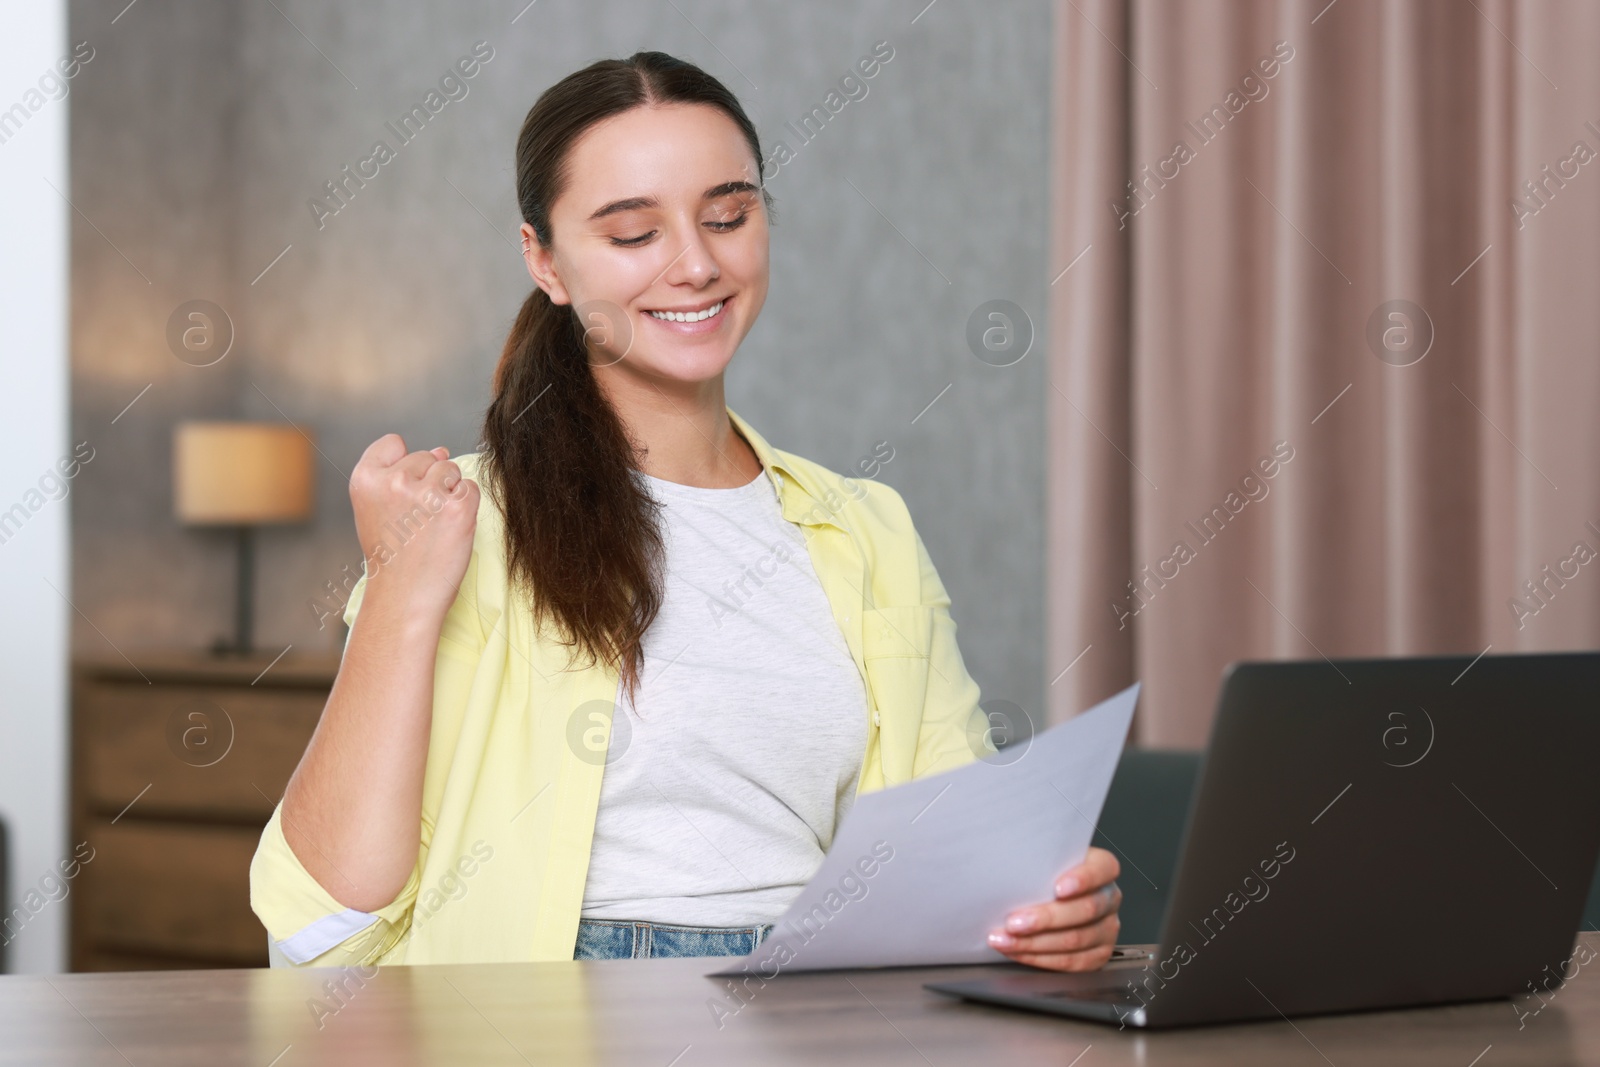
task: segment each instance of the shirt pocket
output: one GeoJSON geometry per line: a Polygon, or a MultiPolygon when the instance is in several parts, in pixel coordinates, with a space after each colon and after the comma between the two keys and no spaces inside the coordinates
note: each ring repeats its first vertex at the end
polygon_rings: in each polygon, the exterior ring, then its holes
{"type": "Polygon", "coordinates": [[[894,658],[920,658],[926,661],[931,645],[933,609],[925,605],[911,605],[869,609],[864,613],[863,630],[863,659],[868,660],[894,658]]]}
{"type": "Polygon", "coordinates": [[[909,777],[914,761],[927,692],[934,610],[922,604],[868,609],[863,618],[863,659],[874,710],[874,721],[879,729],[885,772],[891,781],[909,777]]]}

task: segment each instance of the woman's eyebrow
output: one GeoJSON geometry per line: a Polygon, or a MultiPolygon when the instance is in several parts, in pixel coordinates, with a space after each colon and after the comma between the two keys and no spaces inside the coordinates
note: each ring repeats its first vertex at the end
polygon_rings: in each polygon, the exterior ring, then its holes
{"type": "MultiPolygon", "coordinates": [[[[643,196],[622,199],[608,203],[589,215],[589,221],[597,220],[617,213],[634,210],[659,207],[659,201],[654,197],[643,196]]],[[[711,187],[703,195],[704,200],[713,200],[732,193],[741,192],[757,192],[759,188],[752,183],[744,180],[734,180],[711,187]]]]}

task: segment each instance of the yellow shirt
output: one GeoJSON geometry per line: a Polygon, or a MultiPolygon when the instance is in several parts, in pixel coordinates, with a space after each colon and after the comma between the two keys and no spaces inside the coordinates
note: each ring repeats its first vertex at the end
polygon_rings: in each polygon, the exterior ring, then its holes
{"type": "MultiPolygon", "coordinates": [[[[606,666],[568,668],[568,648],[535,632],[529,603],[511,585],[505,560],[502,517],[485,492],[481,499],[472,554],[456,600],[445,618],[436,657],[431,731],[425,771],[417,862],[405,886],[391,903],[371,914],[345,908],[305,870],[283,836],[281,803],[263,832],[250,872],[252,906],[279,950],[295,963],[317,966],[570,960],[574,953],[618,675],[606,666]]],[[[784,518],[802,527],[809,556],[868,692],[868,737],[856,795],[957,767],[994,750],[975,684],[958,651],[948,597],[898,492],[879,482],[844,478],[810,461],[773,448],[730,409],[729,418],[750,444],[777,489],[784,518]]],[[[344,619],[353,623],[364,591],[365,576],[353,588],[344,619]]],[[[478,477],[481,454],[457,458],[464,477],[478,477]]]]}

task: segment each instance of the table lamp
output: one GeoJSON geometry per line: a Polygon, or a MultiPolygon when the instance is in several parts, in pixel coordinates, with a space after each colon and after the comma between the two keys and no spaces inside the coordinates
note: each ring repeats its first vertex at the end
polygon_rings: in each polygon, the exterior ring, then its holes
{"type": "Polygon", "coordinates": [[[220,637],[210,650],[216,655],[246,655],[252,652],[253,594],[253,531],[255,526],[305,521],[313,511],[313,442],[302,428],[288,424],[229,422],[184,422],[174,429],[174,497],[176,518],[187,525],[232,527],[237,538],[235,632],[231,644],[220,637]]]}

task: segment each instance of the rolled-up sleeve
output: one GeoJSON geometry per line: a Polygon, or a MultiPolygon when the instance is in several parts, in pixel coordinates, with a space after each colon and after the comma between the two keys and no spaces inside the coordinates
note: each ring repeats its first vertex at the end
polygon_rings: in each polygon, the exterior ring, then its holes
{"type": "Polygon", "coordinates": [[[306,870],[282,834],[282,806],[280,802],[265,829],[250,867],[251,904],[278,950],[295,965],[348,966],[376,963],[406,936],[420,880],[420,860],[404,887],[391,903],[371,914],[344,907],[306,870]]]}

